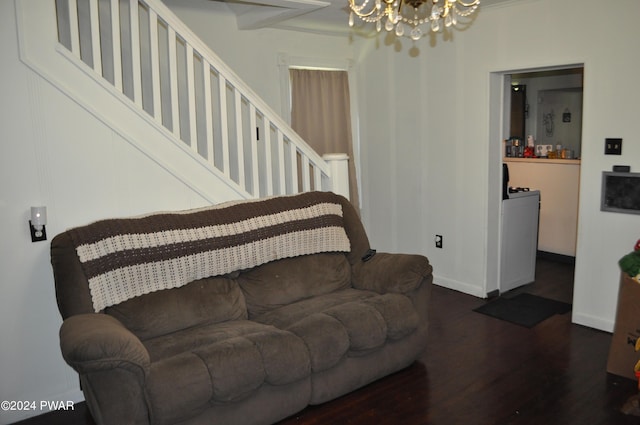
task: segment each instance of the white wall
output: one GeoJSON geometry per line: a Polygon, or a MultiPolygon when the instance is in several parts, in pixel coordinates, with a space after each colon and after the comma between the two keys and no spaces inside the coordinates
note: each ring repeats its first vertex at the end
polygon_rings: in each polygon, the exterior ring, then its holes
{"type": "Polygon", "coordinates": [[[477,295],[483,295],[494,287],[492,262],[487,260],[497,234],[486,229],[495,228],[498,178],[490,173],[499,165],[500,137],[488,137],[496,131],[489,123],[500,126],[489,114],[491,73],[509,73],[560,65],[585,64],[580,206],[573,315],[574,322],[610,331],[613,327],[619,278],[618,259],[632,249],[640,228],[640,216],[599,212],[601,172],[619,163],[631,165],[633,171],[640,171],[640,146],[635,125],[640,87],[634,81],[640,62],[635,45],[640,36],[637,18],[640,14],[640,2],[629,0],[616,2],[616,8],[604,8],[598,0],[525,0],[482,9],[469,30],[454,32],[451,39],[423,40],[416,44],[420,54],[411,51],[412,43],[406,39],[399,50],[383,44],[364,53],[359,63],[361,105],[367,105],[361,116],[363,172],[366,225],[375,244],[381,249],[400,250],[415,248],[431,257],[437,283],[477,295]],[[620,137],[624,139],[622,156],[603,156],[603,145],[605,137],[620,137]],[[404,90],[392,97],[391,108],[386,109],[386,96],[395,84],[412,85],[413,91],[404,90]],[[409,184],[396,170],[407,167],[419,181],[409,184]],[[444,235],[444,249],[435,249],[433,240],[435,233],[444,235]],[[405,207],[404,201],[412,197],[418,198],[405,207]],[[412,122],[406,116],[419,118],[412,122]]]}
{"type": "Polygon", "coordinates": [[[404,39],[401,50],[383,43],[364,52],[359,63],[359,87],[361,111],[361,137],[364,209],[363,214],[373,245],[381,250],[425,253],[434,264],[437,283],[479,296],[483,295],[486,269],[487,183],[488,88],[489,74],[466,68],[459,63],[468,52],[474,59],[479,53],[466,50],[460,33],[455,33],[455,42],[437,41],[437,48],[433,48],[428,38],[414,44],[404,39]],[[433,250],[435,233],[444,236],[444,249],[433,250]],[[482,107],[470,107],[466,97],[482,99],[482,107]]]}

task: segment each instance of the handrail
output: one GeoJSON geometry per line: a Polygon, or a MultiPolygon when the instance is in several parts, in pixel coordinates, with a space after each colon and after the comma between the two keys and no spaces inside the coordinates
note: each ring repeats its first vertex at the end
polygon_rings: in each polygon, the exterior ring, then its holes
{"type": "Polygon", "coordinates": [[[236,184],[246,197],[271,196],[313,190],[330,190],[348,196],[348,187],[345,156],[325,159],[318,154],[177,17],[160,0],[107,0],[56,0],[59,43],[70,52],[72,57],[90,67],[97,77],[105,79],[118,91],[127,97],[152,120],[172,133],[178,143],[183,143],[195,154],[236,184]],[[336,160],[337,165],[328,162],[336,160]]]}

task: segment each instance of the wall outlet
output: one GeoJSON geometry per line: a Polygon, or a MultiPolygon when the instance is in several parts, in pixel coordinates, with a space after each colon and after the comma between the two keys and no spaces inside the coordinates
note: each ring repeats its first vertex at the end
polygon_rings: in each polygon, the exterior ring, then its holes
{"type": "Polygon", "coordinates": [[[441,235],[436,235],[435,238],[435,247],[438,248],[443,248],[443,236],[441,235]]]}

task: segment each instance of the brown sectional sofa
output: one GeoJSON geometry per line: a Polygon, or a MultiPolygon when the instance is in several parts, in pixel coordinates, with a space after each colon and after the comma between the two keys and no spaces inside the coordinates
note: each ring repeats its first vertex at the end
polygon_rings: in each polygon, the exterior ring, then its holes
{"type": "Polygon", "coordinates": [[[64,358],[79,374],[86,401],[97,424],[243,424],[274,423],[310,405],[331,400],[411,364],[426,347],[428,301],[432,276],[428,259],[418,255],[373,253],[357,214],[347,200],[333,193],[313,192],[292,196],[268,198],[176,213],[158,213],[143,217],[107,220],[69,230],[53,238],[51,252],[58,305],[64,321],[59,333],[64,358]]]}

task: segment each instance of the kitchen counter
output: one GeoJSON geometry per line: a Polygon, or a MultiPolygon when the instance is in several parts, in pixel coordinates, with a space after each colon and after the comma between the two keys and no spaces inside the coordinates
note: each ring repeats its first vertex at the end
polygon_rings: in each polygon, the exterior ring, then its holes
{"type": "Polygon", "coordinates": [[[511,162],[537,163],[546,164],[576,165],[580,165],[582,160],[578,159],[559,159],[537,158],[522,158],[508,157],[504,157],[503,161],[508,163],[511,162]]]}
{"type": "Polygon", "coordinates": [[[531,158],[503,158],[504,163],[508,164],[510,180],[509,184],[513,187],[527,187],[533,190],[540,190],[541,200],[538,246],[538,250],[569,256],[575,256],[577,231],[579,182],[580,176],[580,160],[531,158]]]}

